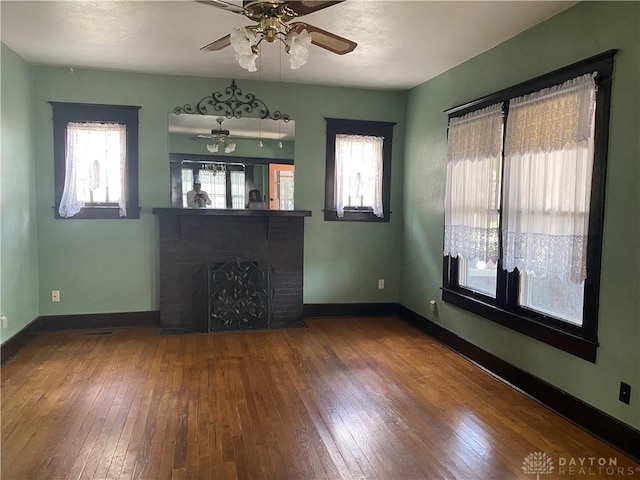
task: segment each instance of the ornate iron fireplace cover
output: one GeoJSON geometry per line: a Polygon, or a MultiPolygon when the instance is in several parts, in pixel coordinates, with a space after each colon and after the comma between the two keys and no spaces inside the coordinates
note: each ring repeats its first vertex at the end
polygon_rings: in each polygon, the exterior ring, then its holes
{"type": "Polygon", "coordinates": [[[255,261],[238,258],[232,260],[216,262],[212,262],[207,265],[208,331],[260,329],[269,328],[271,317],[270,265],[262,265],[255,261]]]}

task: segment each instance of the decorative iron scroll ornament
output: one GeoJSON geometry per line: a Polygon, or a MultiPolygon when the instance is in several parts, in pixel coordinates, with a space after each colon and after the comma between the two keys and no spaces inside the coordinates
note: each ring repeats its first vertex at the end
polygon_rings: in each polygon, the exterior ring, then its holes
{"type": "Polygon", "coordinates": [[[291,120],[290,116],[279,111],[276,111],[272,114],[266,104],[251,93],[243,94],[241,90],[233,79],[231,85],[225,89],[225,93],[215,92],[210,96],[205,97],[199,101],[195,108],[189,104],[175,108],[174,113],[178,115],[183,113],[208,115],[207,114],[223,115],[229,118],[241,118],[250,114],[257,114],[257,118],[264,119],[281,120],[286,123],[291,120]]]}
{"type": "MultiPolygon", "coordinates": [[[[270,279],[271,267],[267,264],[263,264],[253,261],[238,258],[233,260],[207,263],[203,266],[207,281],[206,294],[206,303],[207,315],[205,331],[240,330],[268,328],[270,323],[271,315],[270,301],[272,296],[270,285],[270,279]]],[[[201,303],[200,308],[205,307],[201,303]]]]}

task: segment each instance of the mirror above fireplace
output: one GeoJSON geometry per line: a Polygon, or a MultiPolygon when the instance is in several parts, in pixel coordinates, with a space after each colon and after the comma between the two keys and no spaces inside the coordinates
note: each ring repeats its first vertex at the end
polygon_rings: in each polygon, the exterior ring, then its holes
{"type": "Polygon", "coordinates": [[[244,208],[248,203],[250,190],[259,190],[264,199],[265,207],[276,210],[294,210],[294,165],[295,123],[289,116],[278,111],[271,113],[265,104],[252,94],[243,94],[234,81],[225,93],[215,92],[210,96],[204,98],[194,107],[188,105],[177,107],[168,116],[168,124],[171,182],[171,207],[176,208],[188,208],[186,193],[192,189],[194,180],[199,179],[213,202],[207,208],[244,208]]]}

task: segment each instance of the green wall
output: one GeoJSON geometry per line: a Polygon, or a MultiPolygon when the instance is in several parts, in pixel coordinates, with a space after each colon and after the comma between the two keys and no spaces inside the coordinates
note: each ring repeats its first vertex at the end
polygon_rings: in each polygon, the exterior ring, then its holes
{"type": "MultiPolygon", "coordinates": [[[[304,297],[305,303],[395,302],[399,299],[398,284],[400,263],[401,199],[405,105],[405,93],[397,92],[244,81],[238,82],[244,92],[253,92],[272,108],[289,113],[296,122],[296,208],[311,210],[314,216],[306,219],[304,297]],[[397,122],[393,155],[392,222],[383,224],[348,224],[323,221],[325,154],[325,116],[397,122]],[[386,290],[377,290],[377,278],[386,278],[386,290]]],[[[152,207],[169,207],[169,163],[168,114],[178,105],[196,102],[213,91],[224,91],[232,80],[127,73],[39,66],[34,66],[34,130],[40,132],[52,132],[52,115],[49,101],[84,102],[141,106],[140,115],[139,161],[141,218],[137,220],[54,220],[53,148],[52,135],[35,135],[39,264],[39,315],[145,311],[159,309],[158,220],[151,212],[152,207]],[[61,290],[61,303],[50,303],[51,289],[61,290]]]]}
{"type": "Polygon", "coordinates": [[[34,129],[31,111],[31,66],[3,44],[1,48],[1,119],[0,206],[0,313],[8,318],[8,327],[0,332],[0,343],[12,336],[38,316],[38,261],[36,212],[35,161],[32,145],[34,129]]]}
{"type": "Polygon", "coordinates": [[[429,318],[474,344],[543,379],[632,426],[640,429],[640,373],[639,244],[640,199],[638,194],[640,153],[638,140],[640,99],[639,44],[640,4],[636,2],[583,2],[524,33],[411,90],[408,95],[404,182],[404,255],[402,260],[400,301],[405,306],[429,318]],[[441,301],[443,214],[447,117],[442,111],[615,47],[620,50],[616,57],[613,84],[601,285],[598,358],[596,364],[585,361],[441,301]],[[617,400],[620,380],[632,385],[631,406],[617,400]],[[432,298],[438,301],[439,313],[433,317],[427,304],[432,298]]]}
{"type": "MultiPolygon", "coordinates": [[[[270,106],[289,113],[296,122],[296,208],[312,210],[314,216],[306,219],[304,303],[400,302],[481,347],[635,427],[640,428],[639,237],[640,200],[638,196],[639,172],[639,4],[635,2],[583,2],[538,26],[408,92],[397,92],[246,81],[239,82],[244,91],[253,92],[270,106]],[[597,364],[589,363],[440,301],[446,137],[446,109],[612,48],[619,48],[614,75],[600,308],[599,348],[597,364]],[[390,224],[324,222],[325,117],[395,121],[390,224]],[[619,381],[632,384],[631,406],[617,402],[619,381]],[[427,308],[430,299],[438,300],[438,314],[434,317],[427,308]],[[377,278],[386,278],[386,290],[377,290],[377,278]]],[[[141,311],[154,310],[159,307],[158,224],[150,209],[169,206],[167,114],[176,106],[195,102],[214,91],[223,91],[231,80],[126,73],[29,65],[2,45],[2,187],[0,310],[9,317],[10,327],[2,333],[4,341],[38,315],[141,311]],[[137,220],[54,220],[54,201],[51,108],[47,101],[140,105],[140,188],[141,218],[137,220]],[[50,290],[61,290],[61,303],[50,303],[50,290]]]]}

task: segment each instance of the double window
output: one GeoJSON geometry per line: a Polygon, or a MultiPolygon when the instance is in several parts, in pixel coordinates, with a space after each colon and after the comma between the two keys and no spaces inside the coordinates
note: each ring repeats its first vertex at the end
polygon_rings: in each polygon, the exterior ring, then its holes
{"type": "Polygon", "coordinates": [[[181,170],[182,188],[182,207],[188,207],[187,193],[193,189],[194,181],[198,180],[203,191],[207,193],[211,201],[209,208],[220,209],[230,208],[237,209],[245,209],[245,173],[243,165],[235,164],[211,163],[199,163],[183,161],[181,170]]]}
{"type": "Polygon", "coordinates": [[[139,218],[138,183],[138,112],[140,107],[80,104],[52,102],[54,129],[54,167],[56,191],[56,218],[139,218]]]}
{"type": "Polygon", "coordinates": [[[443,299],[588,360],[595,361],[597,342],[597,322],[605,169],[607,149],[610,85],[614,51],[601,55],[449,111],[444,251],[443,299]]]}
{"type": "Polygon", "coordinates": [[[394,123],[384,122],[349,120],[327,118],[326,181],[324,219],[330,221],[377,221],[388,222],[390,217],[390,185],[392,144],[394,123]]]}

